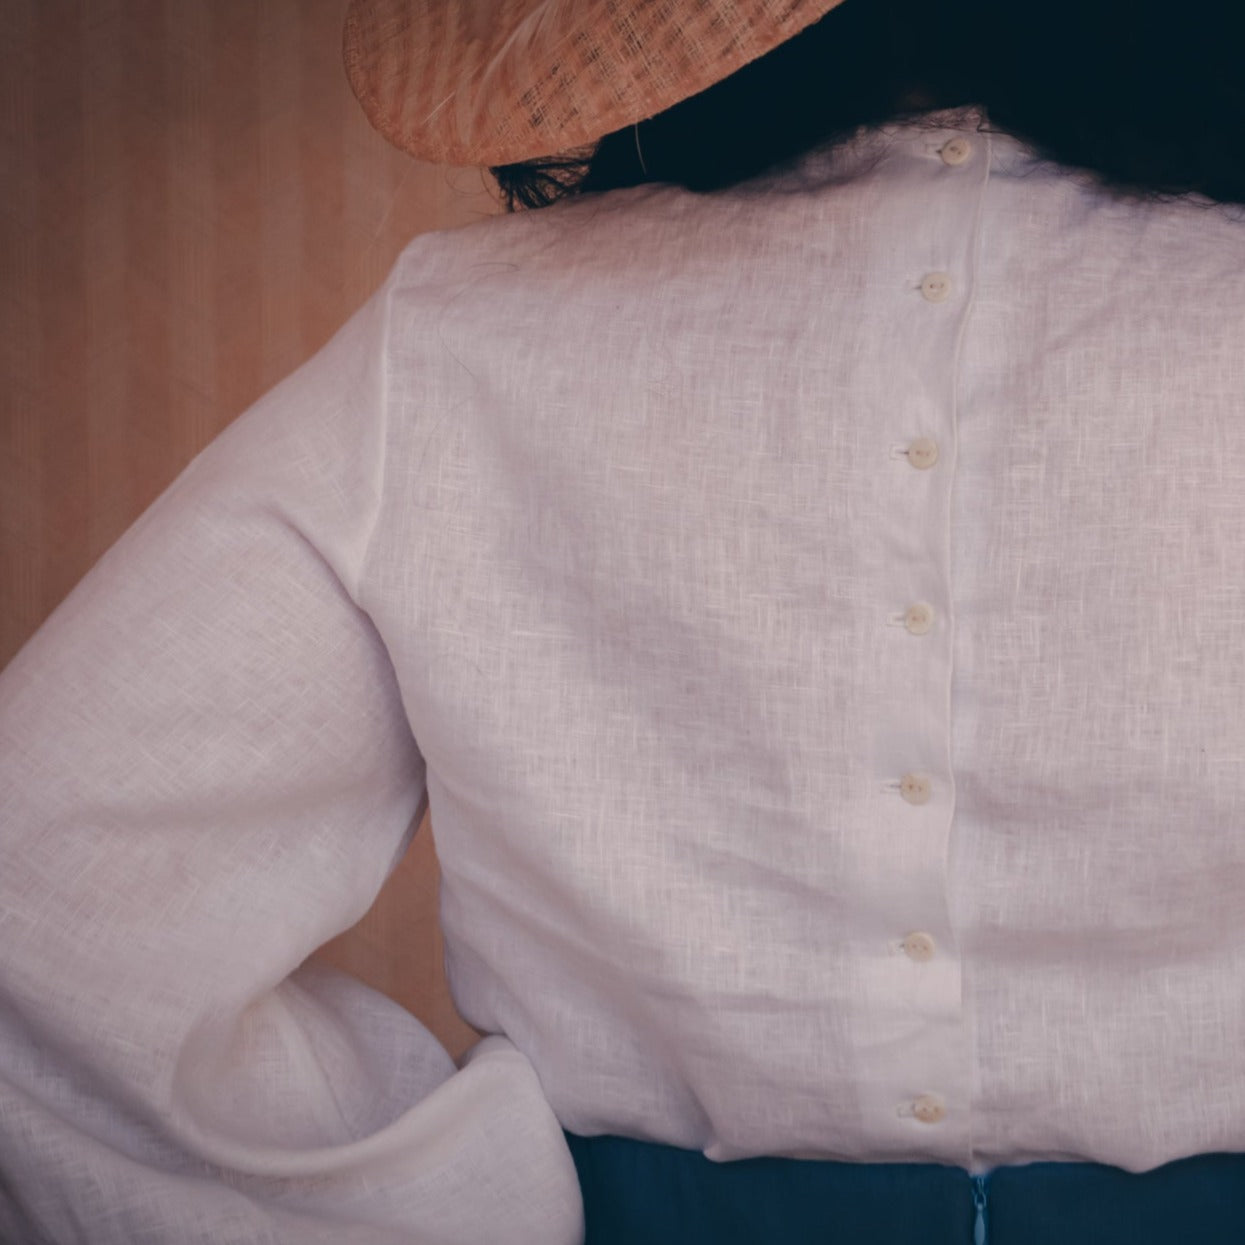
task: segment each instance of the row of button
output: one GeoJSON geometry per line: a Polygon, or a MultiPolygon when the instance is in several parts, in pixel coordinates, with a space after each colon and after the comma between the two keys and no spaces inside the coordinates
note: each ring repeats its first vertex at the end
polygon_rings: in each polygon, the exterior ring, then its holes
{"type": "MultiPolygon", "coordinates": [[[[937,1094],[923,1094],[899,1107],[896,1114],[928,1124],[940,1123],[946,1116],[946,1104],[937,1094]]],[[[927,932],[915,931],[908,934],[896,945],[913,962],[924,963],[934,959],[936,942],[927,932]]],[[[908,773],[900,780],[899,791],[905,802],[921,806],[932,797],[932,783],[924,774],[908,773]]],[[[923,277],[919,289],[926,302],[943,303],[950,297],[953,287],[952,276],[945,272],[932,272],[923,277]]],[[[931,438],[920,437],[909,443],[906,453],[910,465],[919,470],[928,470],[938,461],[938,446],[931,438]]],[[[930,632],[934,617],[933,608],[924,601],[910,605],[902,618],[910,634],[921,635],[930,632]]],[[[957,135],[938,150],[943,162],[949,166],[962,165],[971,156],[972,144],[965,138],[957,135]]]]}

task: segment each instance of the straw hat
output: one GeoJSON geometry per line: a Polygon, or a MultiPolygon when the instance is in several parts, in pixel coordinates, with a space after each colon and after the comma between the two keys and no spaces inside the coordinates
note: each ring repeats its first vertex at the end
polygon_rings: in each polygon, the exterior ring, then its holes
{"type": "Polygon", "coordinates": [[[344,59],[350,84],[372,125],[393,144],[424,160],[452,165],[493,166],[576,151],[614,131],[651,117],[702,91],[791,38],[843,0],[350,0],[344,31],[344,59]]]}

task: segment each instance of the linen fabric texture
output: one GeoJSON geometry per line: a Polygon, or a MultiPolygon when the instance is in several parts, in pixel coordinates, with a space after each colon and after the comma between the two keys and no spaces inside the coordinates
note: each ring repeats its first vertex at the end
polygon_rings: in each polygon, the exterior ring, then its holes
{"type": "Polygon", "coordinates": [[[1095,1161],[1136,1173],[1192,1153],[1245,1151],[1245,315],[1245,221],[1235,208],[1122,201],[987,128],[972,109],[873,130],[740,187],[706,196],[649,184],[414,239],[382,287],[322,351],[219,435],[79,584],[0,677],[0,1239],[66,1242],[568,1243],[584,1230],[579,1186],[562,1130],[635,1136],[729,1160],[760,1155],[955,1165],[972,1172],[1034,1161],[1095,1161]],[[462,1016],[490,1035],[457,1067],[421,1024],[380,994],[305,958],[365,913],[428,805],[437,836],[448,974],[462,1016]]]}

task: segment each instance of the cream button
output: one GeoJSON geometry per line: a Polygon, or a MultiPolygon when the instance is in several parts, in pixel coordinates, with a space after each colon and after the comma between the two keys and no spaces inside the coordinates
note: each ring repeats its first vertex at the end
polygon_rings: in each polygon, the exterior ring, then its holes
{"type": "Polygon", "coordinates": [[[932,792],[932,785],[929,779],[923,775],[911,773],[904,775],[900,783],[900,792],[904,799],[911,804],[918,805],[926,803],[930,799],[932,792]]]}
{"type": "Polygon", "coordinates": [[[912,1105],[913,1113],[919,1121],[930,1124],[939,1122],[945,1117],[946,1109],[941,1099],[934,1095],[925,1094],[915,1099],[912,1105]]]}
{"type": "Polygon", "coordinates": [[[932,302],[943,302],[949,297],[952,287],[952,281],[950,275],[944,272],[937,272],[926,275],[921,283],[921,293],[926,300],[932,302]]]}
{"type": "Polygon", "coordinates": [[[908,448],[907,453],[910,464],[918,469],[927,469],[937,462],[939,453],[937,445],[932,439],[921,437],[911,442],[908,448]]]}
{"type": "Polygon", "coordinates": [[[965,137],[954,137],[942,146],[939,153],[944,163],[951,166],[956,166],[962,164],[969,158],[972,149],[971,144],[965,137]]]}
{"type": "Polygon", "coordinates": [[[934,613],[932,607],[922,601],[910,606],[906,612],[904,620],[907,631],[915,635],[923,635],[929,632],[933,624],[934,613]]]}
{"type": "Polygon", "coordinates": [[[935,953],[935,944],[933,938],[924,932],[916,932],[908,934],[901,944],[904,952],[911,960],[918,962],[927,962],[932,959],[935,953]]]}

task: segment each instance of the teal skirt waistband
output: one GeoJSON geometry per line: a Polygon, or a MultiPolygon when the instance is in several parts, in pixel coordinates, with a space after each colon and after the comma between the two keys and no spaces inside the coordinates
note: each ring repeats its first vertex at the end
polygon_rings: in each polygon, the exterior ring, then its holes
{"type": "Polygon", "coordinates": [[[1245,1154],[1215,1153],[1182,1159],[1140,1174],[1092,1163],[1039,1163],[1000,1167],[976,1179],[962,1168],[931,1164],[875,1164],[764,1158],[717,1163],[694,1151],[611,1136],[585,1137],[566,1133],[583,1192],[587,1230],[585,1245],[1245,1245],[1245,1154]]]}

